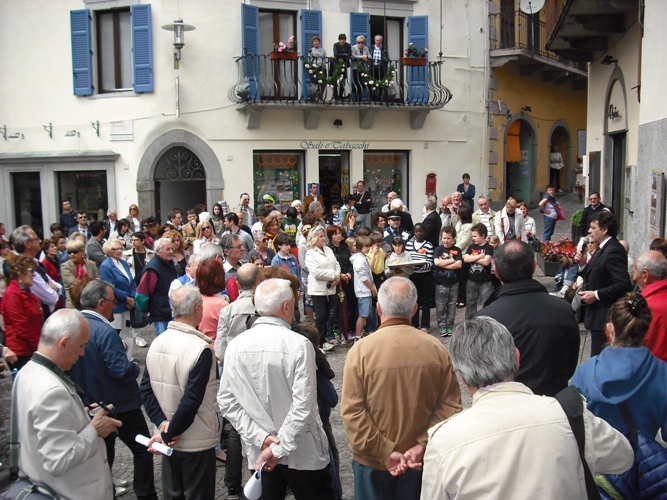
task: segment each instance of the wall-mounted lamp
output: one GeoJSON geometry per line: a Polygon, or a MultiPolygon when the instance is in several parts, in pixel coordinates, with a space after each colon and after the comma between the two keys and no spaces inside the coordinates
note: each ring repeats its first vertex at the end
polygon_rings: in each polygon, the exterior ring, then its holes
{"type": "Polygon", "coordinates": [[[336,127],[339,127],[343,125],[343,123],[341,119],[335,119],[333,123],[336,127]]]}
{"type": "Polygon", "coordinates": [[[53,127],[52,129],[52,125],[51,121],[47,127],[47,125],[43,125],[44,130],[47,132],[50,138],[53,138],[52,133],[53,127]]]}
{"type": "Polygon", "coordinates": [[[162,29],[174,32],[174,69],[179,69],[179,61],[181,58],[181,50],[184,46],[184,32],[195,30],[195,27],[184,23],[182,19],[176,19],[173,23],[164,25],[163,24],[162,29]]]}
{"type": "Polygon", "coordinates": [[[617,63],[618,61],[618,60],[613,58],[611,55],[607,55],[601,62],[602,65],[610,65],[613,63],[617,63]]]}
{"type": "Polygon", "coordinates": [[[526,112],[532,112],[532,110],[530,106],[523,106],[521,109],[526,112]]]}
{"type": "Polygon", "coordinates": [[[65,134],[65,137],[72,137],[76,136],[79,137],[80,135],[80,133],[78,131],[74,130],[67,130],[65,134]]]}
{"type": "Polygon", "coordinates": [[[8,135],[7,138],[9,139],[24,139],[24,135],[21,133],[15,133],[11,135],[8,135]]]}
{"type": "Polygon", "coordinates": [[[621,118],[621,116],[619,110],[612,104],[609,105],[608,114],[608,119],[613,120],[621,118]]]}

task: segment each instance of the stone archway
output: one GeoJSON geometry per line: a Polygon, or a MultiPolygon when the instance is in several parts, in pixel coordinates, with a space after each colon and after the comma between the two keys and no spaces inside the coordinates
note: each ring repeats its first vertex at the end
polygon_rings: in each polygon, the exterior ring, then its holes
{"type": "Polygon", "coordinates": [[[196,135],[186,130],[180,129],[175,129],[164,133],[158,137],[151,143],[142,156],[138,169],[136,187],[138,195],[138,204],[142,214],[156,215],[155,169],[161,157],[170,149],[177,146],[182,146],[191,151],[200,159],[206,173],[206,203],[208,208],[212,207],[214,203],[220,200],[221,192],[224,188],[224,182],[221,165],[215,153],[205,141],[196,135]]]}

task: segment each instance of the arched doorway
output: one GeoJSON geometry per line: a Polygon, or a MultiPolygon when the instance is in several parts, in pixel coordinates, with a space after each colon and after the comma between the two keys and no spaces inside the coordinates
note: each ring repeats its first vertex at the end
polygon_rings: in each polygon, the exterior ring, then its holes
{"type": "Polygon", "coordinates": [[[533,194],[534,189],[537,137],[531,124],[522,118],[518,118],[509,125],[507,130],[505,154],[505,198],[513,197],[518,201],[523,201],[530,205],[534,205],[533,194]]]}
{"type": "Polygon", "coordinates": [[[154,173],[156,196],[156,215],[160,221],[166,221],[168,211],[174,208],[179,208],[184,211],[192,207],[196,204],[206,202],[206,172],[200,159],[194,153],[184,146],[176,146],[166,151],[158,161],[154,173]]]}
{"type": "MultiPolygon", "coordinates": [[[[164,133],[155,139],[146,150],[142,157],[138,167],[136,188],[138,193],[138,204],[142,215],[154,215],[164,222],[167,212],[172,208],[177,207],[185,210],[191,207],[196,203],[205,203],[210,210],[215,202],[220,201],[224,184],[221,165],[215,153],[207,143],[196,135],[188,131],[180,129],[175,129],[164,133]],[[201,190],[197,190],[197,201],[187,206],[187,199],[180,198],[168,199],[165,204],[161,204],[161,215],[157,211],[161,196],[158,192],[156,184],[160,183],[160,191],[164,192],[162,176],[166,174],[156,174],[158,163],[171,150],[178,147],[183,147],[199,160],[197,165],[201,165],[204,173],[204,178],[195,181],[203,183],[204,189],[203,196],[201,190]]],[[[193,173],[188,168],[182,180],[178,180],[167,178],[166,182],[173,181],[181,186],[178,196],[186,196],[188,190],[194,186],[189,179],[193,173]]]]}
{"type": "Polygon", "coordinates": [[[564,166],[559,172],[557,181],[551,177],[550,165],[547,163],[547,178],[549,183],[552,183],[565,192],[571,192],[573,185],[571,177],[572,168],[570,163],[571,153],[571,141],[569,132],[565,126],[557,123],[552,129],[550,139],[550,153],[557,151],[561,153],[564,166]]]}

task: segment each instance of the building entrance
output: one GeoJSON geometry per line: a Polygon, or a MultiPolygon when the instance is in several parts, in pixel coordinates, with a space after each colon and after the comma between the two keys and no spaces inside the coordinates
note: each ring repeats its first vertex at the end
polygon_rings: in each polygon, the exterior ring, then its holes
{"type": "MultiPolygon", "coordinates": [[[[170,149],[161,156],[156,166],[154,175],[156,195],[156,217],[161,221],[165,221],[170,210],[174,208],[178,208],[184,211],[199,203],[206,204],[206,171],[200,159],[191,151],[187,147],[178,146],[170,149]]],[[[211,210],[212,206],[206,208],[211,210]]]]}

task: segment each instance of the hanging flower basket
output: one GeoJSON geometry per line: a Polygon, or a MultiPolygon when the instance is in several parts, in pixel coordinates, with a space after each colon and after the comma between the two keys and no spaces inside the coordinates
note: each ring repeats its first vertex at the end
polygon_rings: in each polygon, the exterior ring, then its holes
{"type": "Polygon", "coordinates": [[[402,59],[401,57],[402,64],[405,66],[425,66],[427,63],[427,58],[423,57],[403,57],[402,59]]]}
{"type": "Polygon", "coordinates": [[[272,60],[295,60],[299,57],[297,52],[289,51],[283,51],[281,52],[271,52],[270,55],[272,60]]]}

